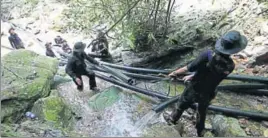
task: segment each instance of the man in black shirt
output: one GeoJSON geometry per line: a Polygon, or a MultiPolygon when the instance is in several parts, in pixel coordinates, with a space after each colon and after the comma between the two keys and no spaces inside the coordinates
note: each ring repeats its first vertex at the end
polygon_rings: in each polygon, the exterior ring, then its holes
{"type": "Polygon", "coordinates": [[[45,45],[46,49],[46,56],[52,57],[56,57],[56,56],[52,49],[52,43],[51,42],[47,42],[45,45]]]}
{"type": "Polygon", "coordinates": [[[235,65],[233,61],[230,56],[230,55],[238,52],[244,49],[247,45],[247,41],[246,37],[242,35],[237,31],[230,31],[217,40],[215,47],[215,51],[208,50],[201,53],[198,58],[197,58],[187,66],[179,69],[169,74],[170,77],[174,77],[180,74],[182,74],[188,71],[191,72],[196,72],[192,75],[186,76],[183,79],[186,81],[191,81],[181,96],[176,108],[170,115],[166,113],[163,114],[165,120],[170,124],[175,124],[180,118],[184,110],[190,107],[193,103],[198,102],[198,110],[196,127],[198,136],[203,136],[204,132],[205,124],[206,112],[211,100],[215,98],[216,95],[215,90],[222,80],[226,78],[234,69],[235,65]]]}
{"type": "Polygon", "coordinates": [[[78,43],[75,43],[72,56],[68,59],[68,61],[65,71],[66,69],[66,72],[73,80],[76,85],[78,90],[81,91],[83,90],[83,86],[82,75],[85,75],[89,77],[89,81],[90,87],[91,90],[98,91],[96,83],[95,76],[94,72],[86,69],[87,67],[85,61],[84,61],[85,59],[94,64],[99,65],[100,63],[93,58],[87,55],[84,51],[86,45],[85,44],[81,42],[76,42],[78,43]]]}
{"type": "Polygon", "coordinates": [[[10,43],[12,47],[12,48],[17,49],[25,49],[24,45],[22,41],[18,35],[17,34],[16,32],[15,34],[15,29],[14,28],[10,28],[9,30],[10,36],[8,38],[10,43]]]}

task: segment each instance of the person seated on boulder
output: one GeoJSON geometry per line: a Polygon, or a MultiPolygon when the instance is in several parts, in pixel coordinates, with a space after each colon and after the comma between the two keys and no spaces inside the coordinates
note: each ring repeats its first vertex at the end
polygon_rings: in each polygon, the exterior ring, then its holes
{"type": "Polygon", "coordinates": [[[63,40],[62,48],[63,52],[70,54],[72,51],[72,50],[69,46],[66,40],[63,40]]]}
{"type": "Polygon", "coordinates": [[[55,46],[60,46],[61,47],[64,42],[63,43],[64,39],[60,36],[57,36],[54,40],[56,44],[55,46]]]}
{"type": "Polygon", "coordinates": [[[93,45],[92,50],[92,52],[95,52],[103,56],[108,56],[109,54],[109,50],[108,52],[109,48],[107,38],[106,38],[104,33],[101,31],[99,31],[97,38],[98,39],[93,40],[92,47],[93,45]]]}
{"type": "Polygon", "coordinates": [[[230,31],[225,34],[219,39],[217,41],[215,45],[215,51],[207,50],[201,53],[198,58],[197,58],[187,66],[181,68],[169,74],[170,77],[175,77],[180,74],[183,74],[188,71],[191,72],[196,72],[192,75],[186,76],[182,80],[190,81],[189,85],[188,85],[178,101],[177,105],[170,115],[167,113],[163,113],[164,119],[170,124],[176,124],[185,110],[192,106],[194,103],[198,103],[198,110],[196,126],[198,136],[203,136],[205,132],[205,124],[207,109],[212,99],[214,99],[217,93],[216,94],[215,90],[222,80],[226,78],[234,69],[235,65],[231,57],[230,56],[244,49],[247,45],[247,38],[239,33],[238,31],[230,31]]]}
{"type": "Polygon", "coordinates": [[[14,28],[10,28],[9,30],[10,36],[8,38],[10,43],[12,47],[12,48],[17,49],[25,49],[24,45],[22,41],[17,34],[16,32],[15,34],[15,29],[14,28]]]}
{"type": "Polygon", "coordinates": [[[83,84],[82,75],[85,75],[90,78],[89,79],[90,90],[97,91],[99,91],[96,84],[95,75],[93,71],[87,69],[87,66],[85,62],[85,59],[91,63],[96,64],[94,65],[98,65],[102,64],[100,63],[93,58],[87,55],[84,51],[86,44],[82,42],[76,42],[74,46],[72,55],[68,60],[67,65],[65,69],[66,73],[72,78],[74,82],[77,86],[77,88],[79,91],[83,91],[83,84]]]}
{"type": "Polygon", "coordinates": [[[46,49],[46,56],[52,57],[56,57],[56,56],[53,51],[52,48],[52,43],[51,42],[47,42],[45,45],[46,49]]]}

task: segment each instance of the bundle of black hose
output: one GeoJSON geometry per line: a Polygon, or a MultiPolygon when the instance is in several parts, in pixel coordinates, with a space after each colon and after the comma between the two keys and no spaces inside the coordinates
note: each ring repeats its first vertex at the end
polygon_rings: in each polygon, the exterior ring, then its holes
{"type": "Polygon", "coordinates": [[[247,84],[229,84],[219,85],[217,88],[217,90],[230,90],[245,89],[266,89],[267,87],[267,85],[263,84],[254,83],[251,83],[247,84]]]}
{"type": "Polygon", "coordinates": [[[115,80],[101,74],[97,73],[94,73],[97,75],[95,76],[101,79],[109,82],[122,87],[138,92],[149,96],[156,97],[160,99],[167,99],[172,97],[167,96],[162,93],[156,92],[157,91],[152,91],[148,90],[133,86],[123,82],[115,80]]]}
{"type": "Polygon", "coordinates": [[[135,82],[130,78],[122,73],[114,69],[107,67],[103,65],[99,67],[101,68],[106,71],[106,72],[111,74],[118,78],[126,83],[130,84],[131,85],[135,82]]]}
{"type": "Polygon", "coordinates": [[[241,75],[230,74],[226,79],[234,80],[249,81],[253,81],[257,82],[264,83],[268,84],[268,78],[266,77],[255,76],[241,75]]]}
{"type": "Polygon", "coordinates": [[[132,67],[125,66],[114,64],[109,63],[105,62],[102,62],[102,64],[103,64],[110,67],[119,69],[131,72],[138,73],[148,73],[157,74],[161,73],[165,74],[169,74],[172,70],[167,70],[151,69],[142,68],[132,67]]]}

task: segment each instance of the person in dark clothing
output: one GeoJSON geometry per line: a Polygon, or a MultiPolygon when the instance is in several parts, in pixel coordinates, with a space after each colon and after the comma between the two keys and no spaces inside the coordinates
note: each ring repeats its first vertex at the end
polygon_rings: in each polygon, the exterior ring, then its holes
{"type": "Polygon", "coordinates": [[[14,28],[10,28],[9,30],[10,36],[8,38],[10,43],[12,47],[12,48],[17,49],[25,49],[24,45],[22,41],[17,34],[16,32],[15,34],[15,29],[14,28]]]}
{"type": "Polygon", "coordinates": [[[52,48],[52,43],[51,42],[47,42],[45,45],[46,49],[46,56],[52,57],[56,57],[56,56],[53,51],[52,48]]]}
{"type": "Polygon", "coordinates": [[[63,40],[62,48],[63,52],[67,53],[71,53],[72,51],[72,50],[67,43],[67,41],[65,40],[63,40]]]}
{"type": "Polygon", "coordinates": [[[230,31],[217,40],[215,47],[215,51],[207,50],[201,53],[198,58],[197,58],[187,66],[181,68],[169,74],[170,77],[175,77],[180,74],[182,74],[188,71],[191,72],[195,72],[193,75],[185,76],[183,81],[190,81],[190,82],[181,96],[178,102],[176,107],[170,115],[164,111],[163,115],[164,119],[170,124],[176,124],[179,119],[184,111],[190,107],[193,103],[198,102],[198,110],[196,127],[198,136],[203,136],[205,127],[206,112],[211,100],[215,98],[216,95],[215,90],[222,80],[226,78],[234,69],[235,65],[233,61],[230,56],[231,55],[240,51],[244,49],[247,45],[247,38],[239,33],[238,31],[230,31]]]}
{"type": "Polygon", "coordinates": [[[57,36],[54,40],[57,45],[60,45],[64,43],[64,39],[60,36],[57,36]]]}
{"type": "Polygon", "coordinates": [[[78,43],[75,43],[72,56],[68,59],[68,61],[65,71],[66,69],[66,72],[73,80],[76,85],[78,90],[81,91],[83,90],[83,86],[82,75],[85,75],[89,77],[89,80],[90,90],[96,91],[100,90],[97,87],[96,83],[95,76],[94,72],[86,69],[87,67],[85,63],[85,59],[92,63],[96,65],[100,65],[100,63],[93,58],[87,55],[84,51],[86,44],[85,44],[81,42],[76,42],[78,43]]]}
{"type": "Polygon", "coordinates": [[[109,50],[108,52],[109,48],[107,38],[106,38],[104,33],[100,31],[99,32],[97,38],[92,44],[93,48],[92,46],[92,52],[96,52],[102,54],[100,55],[107,56],[109,54],[109,50]]]}

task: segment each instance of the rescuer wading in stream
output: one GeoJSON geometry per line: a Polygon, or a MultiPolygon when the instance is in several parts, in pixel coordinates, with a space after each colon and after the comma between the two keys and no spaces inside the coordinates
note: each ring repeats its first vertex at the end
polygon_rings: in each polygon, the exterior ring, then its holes
{"type": "Polygon", "coordinates": [[[247,38],[239,33],[238,31],[230,31],[224,35],[219,39],[217,41],[215,45],[215,51],[208,50],[201,53],[198,58],[197,58],[192,62],[188,65],[173,72],[169,74],[170,77],[174,77],[180,74],[182,74],[188,71],[191,72],[196,72],[192,75],[186,76],[183,79],[190,82],[186,89],[181,96],[176,106],[176,110],[175,108],[170,115],[165,112],[163,114],[164,119],[168,122],[169,125],[177,123],[181,116],[184,110],[188,109],[193,103],[198,103],[198,110],[196,126],[198,136],[203,136],[204,134],[205,122],[207,109],[209,105],[211,100],[215,98],[216,94],[215,90],[219,83],[224,79],[234,70],[235,64],[230,56],[244,49],[247,45],[247,38]]]}
{"type": "Polygon", "coordinates": [[[85,69],[87,68],[85,61],[85,59],[92,63],[96,65],[100,65],[100,63],[93,58],[87,55],[84,51],[86,44],[85,44],[81,42],[76,42],[78,43],[75,43],[72,55],[68,60],[68,62],[66,68],[66,72],[73,80],[76,85],[78,90],[81,91],[83,90],[83,86],[82,75],[85,75],[89,77],[89,80],[90,90],[96,91],[100,90],[97,87],[95,77],[95,75],[93,71],[85,69]]]}

